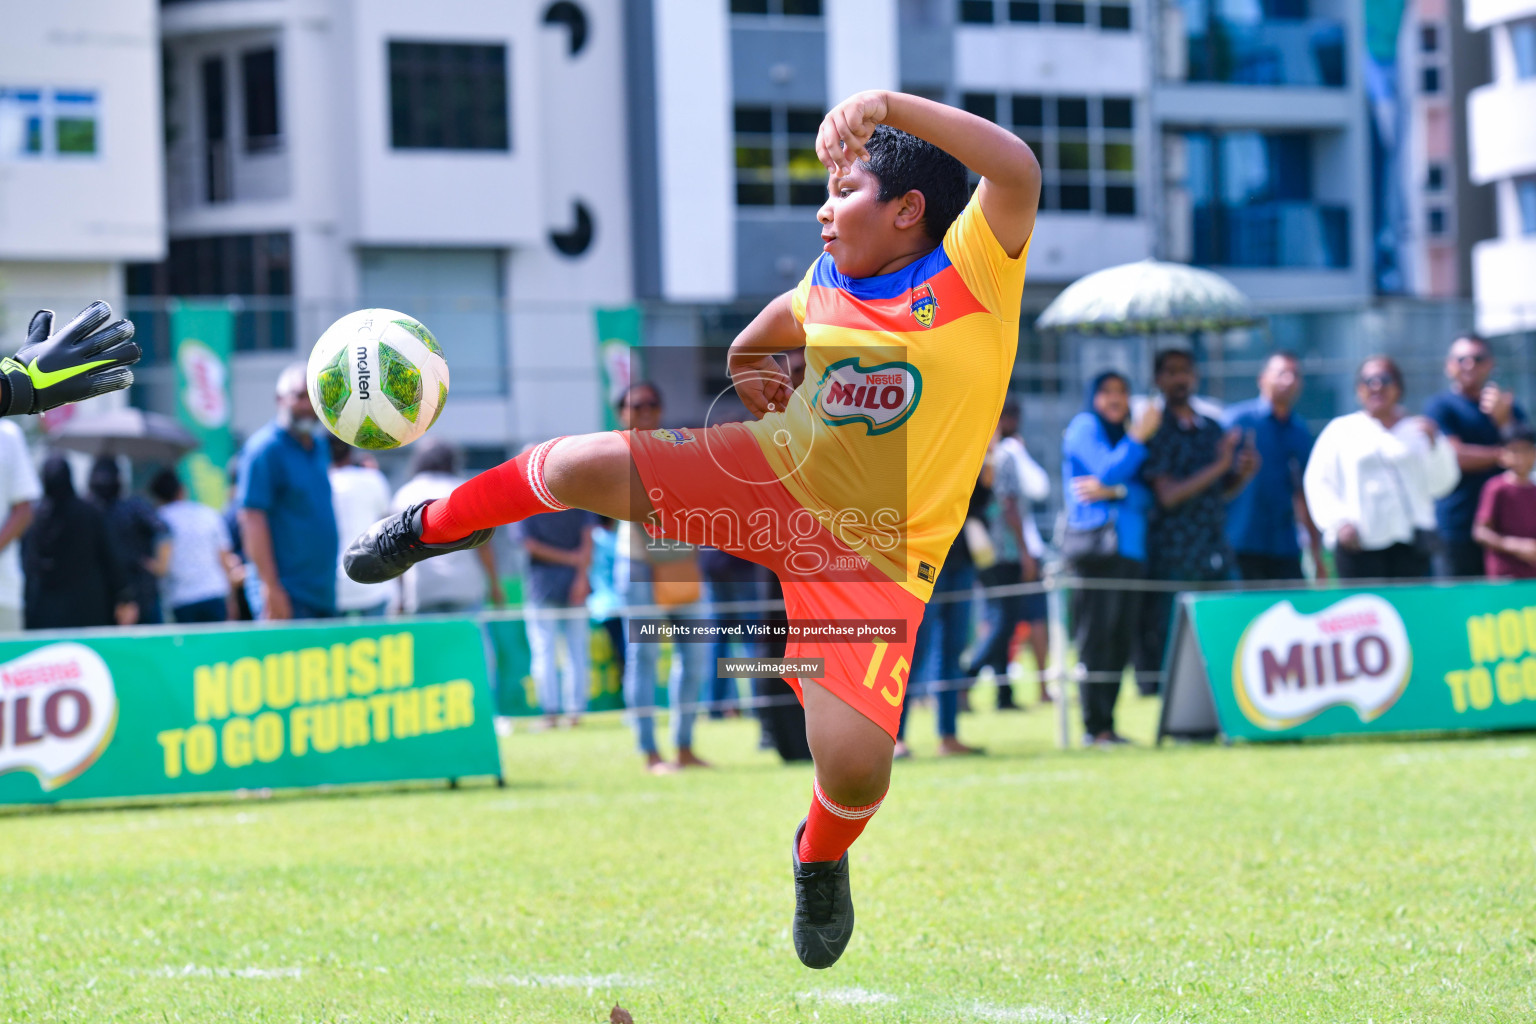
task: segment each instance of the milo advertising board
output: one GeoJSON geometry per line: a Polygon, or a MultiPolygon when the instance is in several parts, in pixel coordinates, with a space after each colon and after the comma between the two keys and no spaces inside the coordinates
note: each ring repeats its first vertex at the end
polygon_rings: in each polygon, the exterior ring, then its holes
{"type": "Polygon", "coordinates": [[[1168,667],[1168,685],[1159,735],[1268,740],[1347,734],[1536,728],[1536,582],[1182,595],[1168,667]]]}
{"type": "Polygon", "coordinates": [[[62,635],[36,634],[0,645],[0,804],[354,783],[498,775],[500,770],[480,632],[471,621],[430,621],[363,626],[121,631],[62,635]]]}

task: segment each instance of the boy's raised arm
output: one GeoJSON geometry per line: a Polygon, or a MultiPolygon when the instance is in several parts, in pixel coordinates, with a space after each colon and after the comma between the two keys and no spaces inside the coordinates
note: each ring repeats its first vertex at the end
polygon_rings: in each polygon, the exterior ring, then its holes
{"type": "Polygon", "coordinates": [[[869,158],[865,146],[878,124],[884,123],[918,137],[951,154],[982,179],[979,189],[981,208],[992,231],[1011,258],[1019,255],[1033,230],[1041,187],[1041,169],[1029,146],[1011,132],[969,112],[908,94],[883,91],[859,92],[830,110],[817,133],[817,153],[830,173],[846,173],[854,161],[869,158]]]}

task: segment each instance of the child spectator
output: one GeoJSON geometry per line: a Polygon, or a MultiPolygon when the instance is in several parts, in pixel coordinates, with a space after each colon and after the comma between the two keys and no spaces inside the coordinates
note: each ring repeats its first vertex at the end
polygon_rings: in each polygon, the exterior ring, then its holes
{"type": "Polygon", "coordinates": [[[1486,575],[1490,578],[1536,579],[1536,487],[1530,479],[1536,464],[1536,428],[1517,420],[1503,430],[1503,446],[1499,461],[1504,471],[1483,485],[1473,525],[1473,537],[1483,548],[1486,575]]]}

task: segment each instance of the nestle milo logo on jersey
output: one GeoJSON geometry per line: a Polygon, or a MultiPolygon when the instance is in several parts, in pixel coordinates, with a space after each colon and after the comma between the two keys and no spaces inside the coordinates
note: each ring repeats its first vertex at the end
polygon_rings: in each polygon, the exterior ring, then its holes
{"type": "Polygon", "coordinates": [[[863,424],[870,435],[882,434],[898,428],[912,413],[918,402],[922,387],[921,376],[915,368],[904,362],[886,362],[868,367],[861,365],[857,356],[832,362],[819,381],[814,404],[823,421],[832,426],[863,424]]]}

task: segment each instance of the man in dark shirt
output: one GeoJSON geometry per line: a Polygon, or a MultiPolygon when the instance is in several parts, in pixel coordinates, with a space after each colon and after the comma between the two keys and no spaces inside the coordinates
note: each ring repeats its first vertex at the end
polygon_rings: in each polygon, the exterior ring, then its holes
{"type": "Polygon", "coordinates": [[[1302,387],[1296,354],[1282,351],[1270,355],[1258,379],[1259,397],[1230,407],[1223,418],[1227,427],[1252,437],[1262,464],[1251,483],[1233,498],[1227,509],[1227,536],[1234,553],[1239,577],[1246,581],[1303,580],[1298,524],[1307,531],[1319,576],[1325,573],[1320,536],[1307,512],[1300,482],[1314,441],[1304,421],[1293,412],[1302,387]]]}
{"type": "MultiPolygon", "coordinates": [[[[1226,537],[1226,505],[1259,469],[1260,459],[1254,444],[1245,442],[1241,429],[1224,430],[1218,423],[1196,412],[1190,403],[1198,381],[1192,355],[1176,349],[1159,352],[1154,365],[1154,382],[1163,396],[1164,414],[1161,427],[1149,441],[1142,473],[1155,498],[1147,524],[1148,577],[1155,581],[1206,581],[1232,578],[1233,561],[1226,537]]],[[[1173,597],[1172,591],[1149,591],[1142,612],[1142,632],[1135,656],[1138,687],[1146,695],[1157,692],[1157,674],[1161,672],[1169,631],[1173,597]]]]}
{"type": "Polygon", "coordinates": [[[1451,388],[1429,399],[1424,414],[1438,425],[1456,451],[1462,478],[1455,489],[1435,503],[1441,549],[1435,556],[1435,574],[1444,577],[1472,577],[1484,574],[1483,548],[1472,539],[1472,524],[1483,486],[1500,472],[1501,431],[1513,422],[1525,422],[1525,413],[1513,402],[1513,395],[1489,381],[1495,365],[1491,349],[1485,339],[1469,332],[1456,337],[1449,350],[1445,370],[1451,388]]]}

